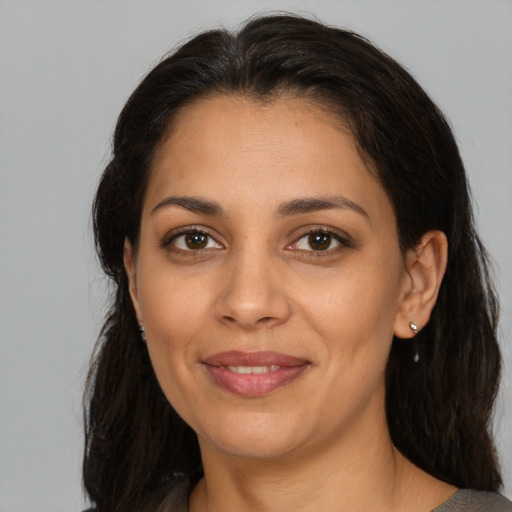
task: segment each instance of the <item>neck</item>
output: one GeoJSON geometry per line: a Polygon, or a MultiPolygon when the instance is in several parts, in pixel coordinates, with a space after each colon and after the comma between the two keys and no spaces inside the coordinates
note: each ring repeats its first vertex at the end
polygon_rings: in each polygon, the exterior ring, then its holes
{"type": "Polygon", "coordinates": [[[289,511],[300,512],[364,510],[368,512],[422,512],[433,509],[448,499],[458,489],[429,475],[411,463],[394,448],[388,431],[384,407],[379,410],[371,407],[363,421],[357,421],[343,432],[333,432],[330,438],[325,438],[319,443],[296,447],[293,451],[273,457],[243,457],[227,453],[205,439],[199,437],[204,473],[204,477],[190,495],[189,512],[261,512],[276,512],[289,511]]]}
{"type": "Polygon", "coordinates": [[[190,504],[190,512],[264,511],[269,512],[288,510],[299,511],[338,510],[357,510],[376,511],[393,510],[397,492],[396,483],[400,481],[405,459],[393,448],[383,417],[379,427],[373,426],[370,433],[358,428],[341,439],[330,440],[322,446],[312,446],[297,453],[283,455],[270,459],[249,459],[237,458],[218,451],[201,440],[201,448],[205,475],[192,494],[190,504]]]}

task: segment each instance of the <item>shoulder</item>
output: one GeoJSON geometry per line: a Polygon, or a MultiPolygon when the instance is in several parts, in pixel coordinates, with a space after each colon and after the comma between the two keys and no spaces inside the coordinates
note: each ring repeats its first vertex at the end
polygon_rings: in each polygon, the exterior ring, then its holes
{"type": "Polygon", "coordinates": [[[461,489],[445,503],[436,508],[431,512],[512,512],[512,502],[499,494],[490,492],[467,489],[461,489]]]}
{"type": "MultiPolygon", "coordinates": [[[[169,481],[163,499],[161,498],[156,501],[158,503],[155,507],[155,500],[153,499],[151,504],[149,504],[143,508],[140,512],[187,512],[188,508],[189,481],[188,477],[180,476],[169,481]]],[[[97,508],[89,508],[81,512],[97,512],[97,508]]],[[[159,495],[163,489],[158,491],[159,495]]]]}
{"type": "Polygon", "coordinates": [[[156,512],[187,512],[188,507],[189,479],[186,477],[179,477],[174,479],[170,485],[167,494],[156,510],[156,512]]]}

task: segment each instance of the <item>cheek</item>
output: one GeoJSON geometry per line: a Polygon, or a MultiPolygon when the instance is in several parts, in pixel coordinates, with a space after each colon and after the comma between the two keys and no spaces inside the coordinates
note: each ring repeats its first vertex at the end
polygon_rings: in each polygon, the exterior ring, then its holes
{"type": "Polygon", "coordinates": [[[178,273],[167,271],[154,272],[149,269],[140,273],[139,297],[143,320],[145,324],[148,350],[156,375],[165,394],[170,399],[169,392],[177,389],[186,386],[187,374],[188,370],[197,358],[197,346],[194,342],[201,332],[205,333],[205,320],[210,309],[209,299],[198,286],[186,279],[180,278],[178,273]],[[176,386],[177,382],[181,382],[180,386],[176,386]]]}
{"type": "Polygon", "coordinates": [[[349,272],[340,271],[322,287],[310,286],[303,290],[302,296],[308,298],[300,305],[309,324],[313,327],[321,341],[321,352],[329,380],[334,383],[332,393],[344,392],[344,396],[358,396],[362,393],[371,393],[382,381],[393,337],[394,321],[399,302],[402,270],[399,258],[387,263],[383,260],[366,260],[359,266],[353,266],[349,272]]]}
{"type": "Polygon", "coordinates": [[[158,338],[163,338],[167,337],[174,342],[188,339],[187,333],[199,329],[201,321],[208,307],[209,298],[206,293],[207,287],[202,279],[189,279],[181,273],[171,268],[165,268],[165,264],[156,268],[148,265],[147,269],[142,268],[140,274],[139,295],[142,313],[148,332],[154,331],[158,338]]]}
{"type": "Polygon", "coordinates": [[[387,272],[384,267],[374,267],[367,265],[364,269],[348,273],[340,272],[323,287],[310,286],[302,292],[302,296],[308,298],[303,303],[312,321],[318,326],[331,338],[337,335],[343,337],[360,336],[364,338],[371,338],[382,336],[388,337],[392,335],[394,317],[397,311],[400,294],[400,290],[398,274],[391,270],[387,272]]]}

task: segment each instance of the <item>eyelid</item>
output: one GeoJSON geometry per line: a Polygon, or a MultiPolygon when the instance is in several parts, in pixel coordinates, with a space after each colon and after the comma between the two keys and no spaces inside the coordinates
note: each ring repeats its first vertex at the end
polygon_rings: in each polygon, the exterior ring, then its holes
{"type": "Polygon", "coordinates": [[[209,251],[213,248],[208,248],[194,250],[190,249],[190,250],[180,248],[173,246],[172,242],[178,238],[187,234],[198,233],[206,236],[222,247],[218,248],[214,248],[218,250],[225,247],[225,243],[219,242],[218,237],[216,237],[211,234],[209,229],[202,226],[189,225],[174,229],[165,235],[162,239],[160,245],[161,249],[169,249],[169,247],[176,251],[184,252],[199,253],[203,251],[209,251]]]}
{"type": "MultiPolygon", "coordinates": [[[[299,228],[293,236],[293,241],[286,246],[285,249],[319,256],[326,255],[341,251],[344,248],[353,248],[354,244],[350,236],[345,232],[330,226],[324,226],[320,225],[299,228]],[[321,233],[331,236],[338,244],[333,248],[329,248],[324,250],[304,249],[299,249],[292,247],[302,239],[312,234],[321,233]]],[[[163,249],[172,250],[183,253],[193,253],[197,254],[214,250],[220,250],[226,247],[225,243],[219,240],[220,237],[212,234],[210,228],[200,225],[189,225],[174,229],[167,233],[162,239],[159,245],[163,249]],[[179,237],[191,233],[199,233],[206,236],[220,246],[215,248],[191,249],[183,249],[175,246],[171,243],[179,237]]]]}
{"type": "Polygon", "coordinates": [[[287,249],[313,253],[320,255],[332,253],[340,250],[339,247],[331,248],[324,250],[320,250],[294,249],[292,246],[304,238],[310,235],[319,233],[329,235],[344,248],[353,248],[353,243],[350,236],[344,232],[331,227],[323,226],[313,226],[305,229],[296,234],[292,243],[288,244],[287,249]]]}

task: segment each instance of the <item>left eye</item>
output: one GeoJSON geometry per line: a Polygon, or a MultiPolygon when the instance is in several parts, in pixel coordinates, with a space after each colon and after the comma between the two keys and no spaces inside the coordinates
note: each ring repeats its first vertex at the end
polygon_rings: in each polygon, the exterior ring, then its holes
{"type": "Polygon", "coordinates": [[[208,249],[221,249],[223,246],[216,242],[211,236],[206,233],[198,231],[191,231],[174,236],[170,243],[176,248],[185,251],[194,251],[208,249]]]}
{"type": "Polygon", "coordinates": [[[343,245],[343,241],[337,236],[332,233],[321,231],[316,231],[307,234],[298,239],[292,246],[295,249],[307,251],[326,251],[343,245]]]}

